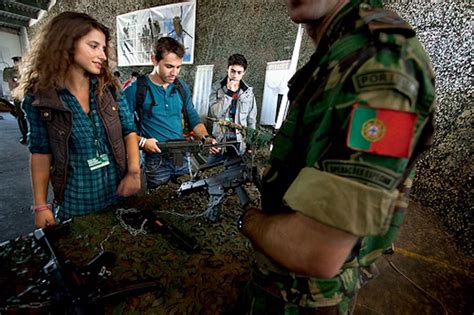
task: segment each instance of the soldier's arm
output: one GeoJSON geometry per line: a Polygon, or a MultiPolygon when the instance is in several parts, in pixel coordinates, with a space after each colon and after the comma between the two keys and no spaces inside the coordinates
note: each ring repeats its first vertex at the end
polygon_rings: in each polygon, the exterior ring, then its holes
{"type": "Polygon", "coordinates": [[[331,278],[335,276],[349,254],[357,239],[355,235],[325,225],[299,212],[271,215],[254,208],[248,211],[244,218],[243,233],[248,236],[256,247],[281,265],[298,274],[323,278],[331,278]]]}

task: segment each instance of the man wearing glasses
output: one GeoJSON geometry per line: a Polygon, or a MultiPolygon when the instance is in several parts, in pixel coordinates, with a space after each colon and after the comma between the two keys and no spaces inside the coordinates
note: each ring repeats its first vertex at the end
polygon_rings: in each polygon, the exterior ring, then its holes
{"type": "MultiPolygon", "coordinates": [[[[247,66],[247,60],[242,54],[233,54],[228,59],[227,76],[223,79],[214,83],[211,90],[210,97],[210,103],[209,116],[216,119],[239,124],[245,127],[256,128],[256,122],[257,108],[253,88],[247,85],[242,79],[245,74],[247,66]]],[[[227,151],[210,157],[209,163],[216,162],[224,158],[224,156],[230,156],[244,153],[246,149],[245,140],[238,129],[223,126],[214,121],[212,134],[218,142],[229,141],[238,141],[239,143],[237,150],[226,149],[227,151]]]]}

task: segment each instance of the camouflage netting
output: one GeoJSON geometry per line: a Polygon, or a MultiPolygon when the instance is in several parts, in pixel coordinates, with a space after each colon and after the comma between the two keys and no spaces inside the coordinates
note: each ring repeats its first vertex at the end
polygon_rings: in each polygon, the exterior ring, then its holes
{"type": "MultiPolygon", "coordinates": [[[[200,246],[200,250],[195,253],[186,252],[171,238],[160,233],[131,235],[121,224],[115,211],[101,214],[77,218],[73,222],[70,233],[57,242],[60,255],[81,267],[97,255],[102,244],[104,249],[117,255],[116,263],[111,269],[112,273],[103,285],[103,292],[106,293],[126,284],[154,280],[158,282],[159,287],[156,291],[126,298],[119,301],[113,301],[106,306],[107,313],[148,314],[218,314],[228,311],[236,302],[238,297],[249,277],[249,271],[253,259],[249,242],[238,231],[235,223],[240,212],[238,198],[232,196],[227,199],[221,217],[218,222],[212,224],[204,221],[199,215],[207,206],[208,196],[204,193],[195,193],[187,197],[177,198],[175,192],[178,186],[174,184],[159,189],[152,194],[138,198],[129,200],[120,206],[125,209],[136,208],[145,211],[158,211],[159,215],[188,235],[194,237],[200,246]]],[[[8,299],[33,284],[40,274],[40,268],[47,262],[47,257],[35,243],[31,235],[0,245],[0,268],[9,272],[2,272],[0,279],[2,290],[0,297],[0,313],[6,302],[14,307],[24,303],[43,302],[50,298],[51,292],[35,292],[26,295],[21,299],[8,299]]],[[[257,192],[253,185],[248,185],[247,189],[252,199],[258,198],[257,192]]],[[[130,226],[136,229],[140,229],[140,224],[134,225],[129,222],[130,226]]]]}
{"type": "Polygon", "coordinates": [[[431,58],[436,75],[436,87],[438,98],[437,107],[435,143],[432,149],[418,164],[418,172],[413,194],[423,205],[431,207],[458,238],[461,245],[470,255],[474,255],[474,219],[473,180],[474,168],[472,163],[474,150],[473,137],[474,114],[473,101],[474,90],[472,69],[473,39],[472,34],[474,23],[472,19],[474,6],[472,1],[388,1],[388,7],[397,12],[413,26],[431,58]]]}

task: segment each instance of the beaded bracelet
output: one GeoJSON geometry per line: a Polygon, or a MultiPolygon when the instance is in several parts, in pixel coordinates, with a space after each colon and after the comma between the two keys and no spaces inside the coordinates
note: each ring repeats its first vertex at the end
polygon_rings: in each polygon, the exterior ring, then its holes
{"type": "Polygon", "coordinates": [[[31,206],[30,208],[32,212],[32,213],[36,213],[47,210],[51,210],[52,212],[52,204],[43,204],[45,205],[41,205],[31,206]]]}

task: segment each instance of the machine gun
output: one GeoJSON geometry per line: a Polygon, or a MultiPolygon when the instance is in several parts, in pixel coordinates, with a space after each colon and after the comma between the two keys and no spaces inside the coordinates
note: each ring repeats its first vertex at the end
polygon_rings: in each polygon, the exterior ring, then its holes
{"type": "Polygon", "coordinates": [[[207,148],[216,147],[233,147],[235,151],[235,145],[239,142],[235,141],[215,144],[204,144],[202,141],[196,140],[177,139],[179,140],[171,140],[164,142],[157,142],[157,145],[163,153],[168,153],[172,158],[174,165],[183,165],[183,152],[197,153],[207,148]]]}
{"type": "MultiPolygon", "coordinates": [[[[251,182],[255,183],[259,187],[260,178],[256,166],[250,166],[243,161],[242,157],[238,156],[224,161],[224,170],[220,173],[201,179],[196,176],[190,181],[182,183],[177,192],[178,196],[186,195],[198,191],[207,190],[210,196],[207,209],[204,213],[204,217],[211,222],[217,221],[220,215],[220,206],[231,190],[234,190],[238,196],[242,207],[247,206],[250,201],[248,194],[244,188],[244,184],[251,182]]],[[[211,168],[223,163],[202,166],[201,170],[211,168]]]]}
{"type": "MultiPolygon", "coordinates": [[[[31,286],[13,298],[13,300],[26,299],[28,295],[47,291],[51,293],[50,300],[42,303],[42,307],[51,307],[52,314],[97,314],[98,306],[109,300],[126,295],[136,294],[157,289],[158,285],[157,281],[152,281],[128,285],[123,287],[115,288],[114,292],[102,293],[101,286],[110,274],[109,268],[114,264],[116,256],[112,252],[102,251],[88,263],[84,266],[76,266],[71,262],[58,256],[54,241],[70,232],[71,219],[60,224],[33,231],[34,239],[47,254],[50,258],[43,268],[44,278],[37,281],[37,286],[31,286]]],[[[16,305],[11,305],[4,309],[14,310],[16,305]]],[[[21,304],[21,308],[25,308],[29,304],[21,304]]],[[[31,308],[38,308],[32,304],[31,308]]]]}

